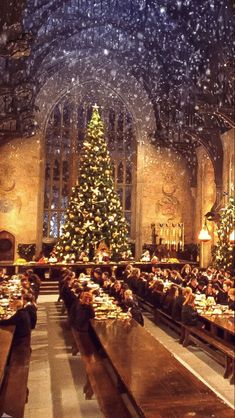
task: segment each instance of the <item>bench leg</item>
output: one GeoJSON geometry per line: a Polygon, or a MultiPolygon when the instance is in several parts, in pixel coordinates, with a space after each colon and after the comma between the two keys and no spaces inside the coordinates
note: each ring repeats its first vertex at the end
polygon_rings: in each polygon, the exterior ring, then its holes
{"type": "Polygon", "coordinates": [[[26,389],[26,399],[25,403],[28,403],[29,391],[28,386],[26,389]]]}
{"type": "Polygon", "coordinates": [[[185,330],[184,340],[183,343],[183,347],[187,347],[189,344],[189,338],[190,334],[188,330],[186,328],[185,330]]]}
{"type": "Polygon", "coordinates": [[[154,321],[157,325],[159,322],[159,314],[156,308],[154,311],[154,321]]]}
{"type": "Polygon", "coordinates": [[[181,330],[179,342],[181,344],[183,344],[185,337],[185,329],[182,325],[181,327],[181,330]]]}
{"type": "Polygon", "coordinates": [[[233,384],[234,386],[235,382],[235,363],[233,360],[232,363],[232,375],[230,380],[230,384],[233,384]]]}
{"type": "Polygon", "coordinates": [[[83,392],[85,395],[85,399],[87,400],[91,400],[94,393],[94,392],[91,386],[88,376],[87,375],[87,380],[83,388],[83,392]]]}
{"type": "Polygon", "coordinates": [[[75,345],[73,346],[72,347],[72,356],[76,356],[79,352],[79,351],[76,345],[75,345]]]}
{"type": "Polygon", "coordinates": [[[226,355],[226,360],[225,367],[224,376],[223,376],[225,379],[229,377],[232,371],[232,360],[227,356],[226,355]]]}

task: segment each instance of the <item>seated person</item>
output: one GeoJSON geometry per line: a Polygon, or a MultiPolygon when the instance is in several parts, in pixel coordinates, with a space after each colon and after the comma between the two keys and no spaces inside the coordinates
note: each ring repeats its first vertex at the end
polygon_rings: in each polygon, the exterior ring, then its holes
{"type": "Polygon", "coordinates": [[[124,312],[130,312],[131,315],[133,319],[135,319],[142,327],[144,324],[144,319],[141,311],[138,305],[137,299],[135,297],[130,289],[127,289],[126,291],[125,289],[123,301],[121,304],[121,306],[124,312]]]}
{"type": "Polygon", "coordinates": [[[193,326],[197,326],[198,324],[198,314],[194,303],[195,299],[195,295],[191,294],[189,294],[186,298],[183,304],[182,311],[182,322],[184,325],[193,326]]]}
{"type": "Polygon", "coordinates": [[[99,268],[95,268],[92,275],[92,279],[93,281],[101,286],[103,285],[102,270],[99,268]]]}
{"type": "Polygon", "coordinates": [[[174,300],[173,306],[172,309],[172,318],[176,321],[181,321],[182,314],[182,310],[183,304],[185,300],[188,296],[190,294],[192,294],[192,289],[189,287],[185,287],[187,288],[179,288],[178,291],[178,295],[174,300]]]}
{"type": "Polygon", "coordinates": [[[31,335],[31,323],[30,319],[29,314],[23,307],[23,303],[22,300],[17,300],[12,303],[12,308],[16,311],[14,315],[11,318],[3,320],[0,320],[0,325],[15,325],[14,340],[17,340],[31,335]]]}
{"type": "Polygon", "coordinates": [[[172,315],[172,310],[174,301],[178,295],[178,287],[173,284],[170,287],[166,292],[163,298],[162,302],[161,307],[163,311],[170,315],[172,315]]]}
{"type": "Polygon", "coordinates": [[[77,331],[82,332],[88,332],[90,327],[90,319],[93,319],[95,316],[95,314],[93,306],[93,298],[91,292],[83,292],[80,297],[70,310],[70,318],[72,327],[76,329],[77,331]]]}
{"type": "Polygon", "coordinates": [[[123,294],[122,289],[122,285],[120,281],[116,279],[113,285],[110,290],[110,296],[114,297],[117,301],[117,302],[121,303],[123,298],[122,296],[123,294]]]}
{"type": "Polygon", "coordinates": [[[24,310],[28,312],[30,319],[31,325],[31,329],[35,329],[37,320],[37,306],[35,302],[35,298],[31,293],[27,293],[23,295],[23,306],[24,310]]]}
{"type": "Polygon", "coordinates": [[[151,295],[149,296],[149,300],[156,308],[160,308],[161,306],[164,295],[164,285],[162,280],[157,280],[154,287],[152,289],[151,295]]]}
{"type": "Polygon", "coordinates": [[[187,285],[188,288],[189,286],[192,290],[192,293],[196,293],[198,289],[198,283],[197,278],[196,276],[192,276],[190,280],[187,285]]]}
{"type": "Polygon", "coordinates": [[[171,273],[171,277],[170,280],[174,283],[180,285],[183,283],[183,279],[180,274],[177,270],[173,270],[171,273]]]}
{"type": "Polygon", "coordinates": [[[229,288],[228,295],[229,298],[228,303],[229,309],[235,311],[235,288],[231,288],[230,290],[229,288]]]}

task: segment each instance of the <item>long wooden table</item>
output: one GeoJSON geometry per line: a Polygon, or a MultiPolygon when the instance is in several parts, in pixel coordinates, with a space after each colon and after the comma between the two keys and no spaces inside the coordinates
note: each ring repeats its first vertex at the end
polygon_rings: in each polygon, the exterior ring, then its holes
{"type": "Polygon", "coordinates": [[[4,373],[10,351],[13,338],[15,329],[15,325],[11,325],[2,327],[1,325],[0,330],[0,389],[1,387],[4,376],[4,373]]]}
{"type": "Polygon", "coordinates": [[[222,418],[234,417],[234,411],[228,406],[218,397],[201,381],[176,360],[172,354],[147,331],[133,320],[126,321],[116,320],[110,320],[102,321],[92,320],[92,327],[99,341],[111,363],[116,373],[125,387],[137,410],[140,416],[148,418],[184,418],[192,416],[196,418],[222,418]]]}
{"type": "Polygon", "coordinates": [[[201,313],[199,316],[208,322],[210,326],[210,330],[212,334],[216,336],[217,335],[217,331],[218,329],[222,329],[224,331],[225,339],[228,339],[229,335],[234,336],[235,334],[235,316],[231,314],[231,315],[226,314],[222,315],[214,314],[209,315],[205,313],[201,313]]]}
{"type": "MultiPolygon", "coordinates": [[[[4,267],[9,275],[20,273],[30,268],[42,278],[44,278],[45,272],[48,272],[50,277],[58,278],[59,271],[63,268],[69,268],[78,273],[81,272],[98,267],[104,270],[112,270],[114,267],[120,275],[125,269],[126,265],[131,264],[135,267],[147,272],[151,272],[152,266],[151,262],[144,262],[128,261],[126,262],[120,262],[98,263],[91,262],[83,263],[66,263],[68,264],[60,263],[30,263],[26,264],[0,263],[0,267],[4,267]]],[[[180,270],[186,263],[196,267],[197,263],[193,262],[189,262],[181,259],[179,263],[173,263],[161,262],[157,264],[158,267],[165,268],[180,270]]]]}

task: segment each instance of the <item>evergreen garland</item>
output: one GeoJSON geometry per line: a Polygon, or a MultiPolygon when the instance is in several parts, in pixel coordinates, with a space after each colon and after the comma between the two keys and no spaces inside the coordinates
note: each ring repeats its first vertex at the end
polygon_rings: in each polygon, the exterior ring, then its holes
{"type": "Polygon", "coordinates": [[[230,244],[229,237],[234,228],[235,220],[235,197],[230,197],[226,206],[220,212],[220,221],[217,233],[218,233],[218,242],[215,248],[214,259],[214,263],[216,268],[223,269],[231,269],[231,267],[234,267],[233,264],[234,247],[230,244]]]}

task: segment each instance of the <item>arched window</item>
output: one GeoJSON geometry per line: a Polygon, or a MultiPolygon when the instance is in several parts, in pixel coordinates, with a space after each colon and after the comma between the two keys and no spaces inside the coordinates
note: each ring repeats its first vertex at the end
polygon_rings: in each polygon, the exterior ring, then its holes
{"type": "MultiPolygon", "coordinates": [[[[45,177],[44,200],[43,237],[53,237],[58,238],[64,223],[64,217],[68,204],[69,197],[72,185],[76,182],[78,176],[79,164],[79,156],[87,126],[92,114],[92,105],[83,103],[78,105],[72,100],[65,98],[60,103],[55,106],[50,115],[46,130],[45,139],[45,177]]],[[[133,212],[134,184],[136,161],[135,142],[132,117],[124,107],[120,104],[112,108],[108,107],[107,108],[101,107],[100,111],[105,127],[105,131],[112,162],[115,187],[119,195],[125,216],[129,225],[129,234],[131,239],[134,233],[134,214],[133,212]]]]}

